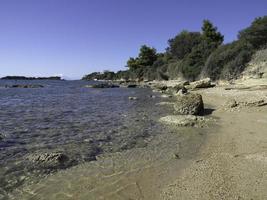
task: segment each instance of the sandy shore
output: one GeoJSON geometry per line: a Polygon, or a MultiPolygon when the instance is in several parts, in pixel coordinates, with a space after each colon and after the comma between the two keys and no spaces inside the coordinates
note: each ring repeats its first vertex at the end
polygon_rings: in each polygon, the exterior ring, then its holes
{"type": "Polygon", "coordinates": [[[205,103],[211,105],[214,109],[213,116],[218,118],[220,127],[208,136],[206,144],[201,147],[199,155],[194,160],[190,166],[184,169],[174,182],[165,188],[160,199],[179,199],[194,200],[198,199],[205,200],[209,199],[246,200],[260,200],[267,199],[267,110],[267,106],[254,106],[253,103],[259,100],[267,100],[267,90],[257,85],[263,85],[256,82],[247,82],[246,85],[240,85],[234,86],[238,89],[225,90],[225,87],[219,87],[198,91],[202,94],[205,103]],[[241,102],[247,102],[235,108],[231,108],[224,106],[229,99],[234,99],[241,102]]]}

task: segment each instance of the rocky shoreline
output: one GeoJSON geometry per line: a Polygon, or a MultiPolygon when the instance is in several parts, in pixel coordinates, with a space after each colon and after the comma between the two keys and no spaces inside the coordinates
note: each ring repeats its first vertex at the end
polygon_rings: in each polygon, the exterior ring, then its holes
{"type": "MultiPolygon", "coordinates": [[[[236,80],[230,83],[220,81],[215,85],[208,79],[192,83],[177,81],[148,82],[144,84],[150,87],[156,92],[161,93],[164,101],[157,105],[170,106],[179,113],[163,117],[158,121],[171,127],[193,127],[197,128],[214,127],[208,130],[207,140],[205,145],[201,146],[199,153],[189,161],[190,165],[183,168],[176,176],[175,181],[171,181],[166,185],[161,187],[161,192],[159,196],[153,196],[153,199],[164,199],[168,200],[175,199],[197,199],[201,200],[206,199],[248,199],[261,200],[267,197],[266,189],[267,183],[267,177],[264,175],[266,170],[266,145],[267,137],[265,133],[267,129],[267,105],[267,81],[263,79],[236,80]],[[202,108],[202,103],[208,106],[205,115],[205,110],[206,106],[202,108]],[[197,106],[200,106],[200,112],[195,112],[197,106]],[[218,124],[219,128],[215,129],[214,124],[218,124]]],[[[151,199],[150,193],[153,189],[140,188],[142,194],[144,199],[151,199]]],[[[180,159],[180,154],[174,154],[174,159],[180,159]]],[[[177,170],[182,168],[176,167],[177,170]]]]}
{"type": "MultiPolygon", "coordinates": [[[[172,124],[180,126],[203,126],[208,120],[204,117],[205,113],[204,104],[201,95],[193,92],[200,89],[209,88],[215,87],[215,84],[208,78],[197,81],[193,82],[174,80],[172,81],[163,81],[141,82],[135,82],[113,81],[96,83],[91,85],[87,85],[84,87],[91,88],[116,88],[120,87],[133,88],[151,88],[154,92],[163,94],[160,96],[163,98],[172,98],[172,105],[174,109],[175,116],[167,116],[159,120],[161,123],[172,124]]],[[[129,100],[137,100],[137,97],[129,97],[129,100]]],[[[155,96],[151,96],[152,98],[155,96]]]]}

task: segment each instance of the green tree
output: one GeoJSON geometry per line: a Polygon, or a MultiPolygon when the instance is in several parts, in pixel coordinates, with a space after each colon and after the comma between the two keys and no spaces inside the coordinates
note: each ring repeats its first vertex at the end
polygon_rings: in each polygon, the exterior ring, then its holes
{"type": "Polygon", "coordinates": [[[152,66],[155,61],[157,60],[158,56],[158,55],[155,48],[152,48],[145,45],[144,45],[142,46],[141,46],[138,57],[134,58],[132,57],[131,56],[127,62],[127,66],[130,69],[134,70],[140,67],[152,66]]]}
{"type": "Polygon", "coordinates": [[[153,64],[157,59],[157,53],[155,48],[152,48],[145,45],[143,45],[142,47],[141,45],[140,52],[138,58],[138,64],[142,66],[152,66],[153,64]]]}
{"type": "Polygon", "coordinates": [[[183,31],[173,38],[168,40],[169,47],[165,50],[167,50],[167,54],[170,54],[173,58],[178,59],[182,59],[191,52],[193,48],[199,44],[201,40],[201,34],[198,32],[193,32],[183,31]]]}
{"type": "Polygon", "coordinates": [[[127,67],[131,70],[137,69],[139,66],[138,62],[138,58],[136,58],[130,57],[128,61],[127,62],[127,67]]]}
{"type": "Polygon", "coordinates": [[[265,46],[267,43],[267,16],[263,16],[265,17],[260,17],[255,19],[252,23],[251,26],[239,32],[238,38],[241,40],[244,40],[244,42],[247,42],[254,46],[252,47],[258,49],[265,46]]]}
{"type": "Polygon", "coordinates": [[[221,33],[217,31],[217,27],[216,27],[208,20],[204,20],[203,23],[202,30],[202,34],[205,40],[206,40],[211,43],[213,43],[217,46],[221,45],[223,43],[224,37],[221,33]]]}

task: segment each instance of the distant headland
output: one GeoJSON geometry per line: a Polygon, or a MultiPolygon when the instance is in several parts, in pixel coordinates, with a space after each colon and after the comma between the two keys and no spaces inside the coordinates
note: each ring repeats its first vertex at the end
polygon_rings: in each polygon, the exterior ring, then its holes
{"type": "Polygon", "coordinates": [[[33,77],[17,76],[4,76],[6,77],[2,77],[1,79],[6,80],[63,80],[62,78],[58,76],[42,77],[33,77]]]}

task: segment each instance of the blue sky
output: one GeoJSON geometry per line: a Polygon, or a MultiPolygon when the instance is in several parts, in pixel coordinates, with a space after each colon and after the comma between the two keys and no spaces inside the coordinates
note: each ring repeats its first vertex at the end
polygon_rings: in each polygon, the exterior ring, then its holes
{"type": "Polygon", "coordinates": [[[130,56],[136,56],[141,45],[146,44],[154,47],[159,51],[163,51],[167,46],[167,40],[184,29],[195,31],[200,30],[203,19],[210,19],[225,36],[225,42],[229,42],[235,39],[238,31],[248,26],[255,17],[267,15],[267,0],[261,0],[147,0],[0,0],[0,76],[11,75],[39,76],[62,75],[69,78],[79,78],[85,74],[96,71],[125,69],[125,63],[130,56]]]}

